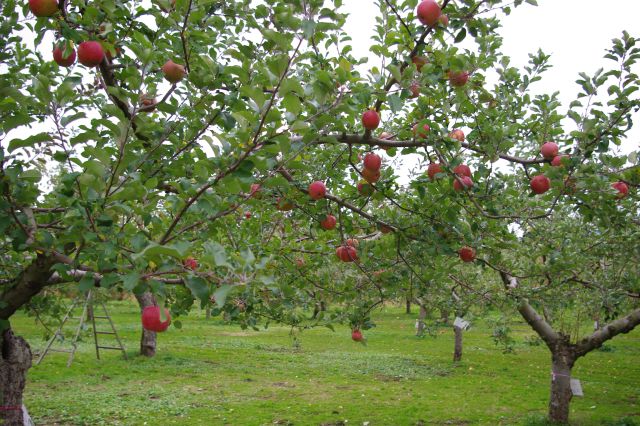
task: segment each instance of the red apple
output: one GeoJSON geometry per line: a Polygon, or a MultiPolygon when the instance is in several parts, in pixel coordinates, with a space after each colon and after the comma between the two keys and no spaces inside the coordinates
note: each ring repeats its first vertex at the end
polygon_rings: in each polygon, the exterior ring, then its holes
{"type": "Polygon", "coordinates": [[[185,268],[189,269],[194,270],[198,268],[198,263],[196,259],[192,257],[188,257],[183,260],[183,264],[185,268]]]}
{"type": "Polygon", "coordinates": [[[443,14],[441,14],[438,20],[439,24],[443,26],[443,27],[447,27],[449,23],[449,19],[447,15],[443,14]]]}
{"type": "Polygon", "coordinates": [[[571,158],[567,155],[556,155],[551,162],[551,165],[555,167],[562,167],[562,159],[565,158],[571,158]]]}
{"type": "Polygon", "coordinates": [[[351,247],[355,247],[355,248],[359,247],[359,240],[355,239],[347,239],[346,241],[346,245],[351,247]]]}
{"type": "Polygon", "coordinates": [[[472,180],[469,176],[462,176],[454,178],[453,185],[454,190],[459,192],[460,191],[470,189],[474,184],[472,180]]]}
{"type": "Polygon", "coordinates": [[[365,155],[363,163],[364,167],[365,168],[372,171],[376,172],[376,171],[380,170],[381,164],[382,162],[381,157],[374,153],[369,153],[365,155]]]}
{"type": "Polygon", "coordinates": [[[336,249],[336,254],[339,259],[344,262],[353,262],[358,260],[357,251],[355,247],[344,245],[346,246],[341,246],[336,249]]]}
{"type": "Polygon", "coordinates": [[[172,60],[168,60],[161,68],[162,71],[166,80],[173,84],[175,84],[182,80],[186,74],[185,66],[178,64],[174,63],[172,60]]]}
{"type": "Polygon", "coordinates": [[[460,259],[464,262],[471,262],[475,260],[476,254],[474,249],[470,247],[466,246],[461,248],[458,252],[460,259]]]}
{"type": "Polygon", "coordinates": [[[415,124],[412,128],[413,133],[421,138],[425,138],[427,137],[427,133],[430,131],[430,127],[428,124],[424,124],[423,127],[423,132],[418,132],[418,124],[415,124]]]}
{"type": "Polygon", "coordinates": [[[610,186],[618,191],[617,198],[621,199],[626,197],[628,194],[629,190],[628,186],[625,182],[619,181],[614,183],[610,186]]]}
{"type": "Polygon", "coordinates": [[[166,319],[164,322],[161,320],[160,313],[160,308],[157,306],[148,306],[143,309],[142,316],[142,322],[143,328],[149,331],[160,332],[164,332],[169,326],[171,322],[171,318],[169,312],[165,307],[164,312],[166,319]]]}
{"type": "Polygon", "coordinates": [[[471,170],[468,166],[464,164],[460,164],[453,169],[454,173],[458,175],[459,176],[466,176],[471,177],[472,175],[471,170]]]}
{"type": "Polygon", "coordinates": [[[542,175],[538,175],[532,178],[530,182],[530,186],[534,193],[538,194],[542,194],[546,192],[550,189],[550,179],[546,177],[543,173],[542,175]]]}
{"type": "Polygon", "coordinates": [[[469,78],[469,73],[465,71],[449,71],[448,73],[448,77],[450,84],[454,87],[463,87],[467,82],[469,78]]]}
{"type": "Polygon", "coordinates": [[[375,171],[365,168],[363,168],[361,172],[361,173],[363,177],[368,183],[372,184],[376,182],[380,179],[380,172],[379,170],[375,171]]]}
{"type": "Polygon", "coordinates": [[[252,184],[250,187],[250,197],[259,199],[260,197],[261,199],[261,192],[260,194],[261,185],[259,184],[252,184]]]}
{"type": "Polygon", "coordinates": [[[369,196],[373,194],[374,190],[373,186],[366,181],[360,181],[357,185],[357,189],[360,194],[364,196],[369,196]]]}
{"type": "Polygon", "coordinates": [[[427,169],[427,173],[430,179],[434,180],[437,174],[443,172],[440,164],[438,163],[430,163],[427,169]]]}
{"type": "Polygon", "coordinates": [[[250,219],[252,217],[252,213],[248,211],[244,213],[244,215],[246,219],[250,219]]]}
{"type": "Polygon", "coordinates": [[[32,13],[37,17],[49,17],[54,15],[58,10],[58,4],[57,0],[29,0],[29,8],[32,13]]]}
{"type": "Polygon", "coordinates": [[[433,0],[424,0],[417,6],[416,14],[420,22],[425,25],[431,26],[435,25],[438,21],[441,15],[441,10],[439,5],[433,0]]]}
{"type": "Polygon", "coordinates": [[[423,66],[427,64],[428,62],[427,58],[422,56],[413,56],[411,60],[416,66],[418,72],[420,72],[423,66]]]}
{"type": "Polygon", "coordinates": [[[453,139],[457,140],[460,142],[464,142],[465,140],[465,135],[463,131],[459,129],[454,129],[454,130],[450,132],[448,136],[453,139]]]}
{"type": "Polygon", "coordinates": [[[553,142],[545,142],[541,147],[540,151],[544,158],[548,160],[550,160],[559,154],[558,153],[559,149],[557,144],[553,142]]]}
{"type": "Polygon", "coordinates": [[[78,61],[82,64],[88,67],[96,67],[103,61],[104,57],[104,51],[100,43],[96,41],[86,41],[79,44],[77,52],[78,57],[78,61]]]}
{"type": "Polygon", "coordinates": [[[70,67],[75,62],[76,58],[76,52],[73,47],[65,49],[65,45],[63,44],[59,46],[55,46],[53,53],[53,59],[59,66],[64,67],[70,67]],[[62,57],[65,52],[66,56],[62,57]]]}
{"type": "Polygon", "coordinates": [[[304,266],[305,264],[305,262],[303,258],[296,258],[295,260],[296,266],[300,268],[304,266]]]}
{"type": "Polygon", "coordinates": [[[416,98],[420,95],[420,91],[421,87],[419,82],[415,81],[413,81],[410,86],[409,89],[411,93],[411,98],[416,98]]]}
{"type": "Polygon", "coordinates": [[[351,336],[352,340],[356,341],[357,342],[362,342],[364,339],[362,332],[358,329],[353,329],[352,332],[351,336]]]}
{"type": "Polygon", "coordinates": [[[391,227],[384,225],[380,225],[379,228],[382,234],[387,234],[393,232],[393,230],[391,227]]]}
{"type": "Polygon", "coordinates": [[[386,132],[382,132],[378,137],[380,139],[386,140],[390,140],[391,139],[393,135],[390,133],[386,132]]]}
{"type": "Polygon", "coordinates": [[[140,110],[144,112],[151,112],[155,110],[157,103],[156,98],[152,97],[147,94],[142,94],[140,100],[140,106],[141,106],[140,110]]]}
{"type": "Polygon", "coordinates": [[[326,230],[332,230],[336,227],[337,221],[334,215],[329,214],[327,215],[326,215],[325,219],[320,222],[321,227],[326,230]]]}
{"type": "Polygon", "coordinates": [[[316,181],[312,183],[311,183],[308,188],[308,193],[310,197],[314,200],[318,200],[324,198],[326,194],[326,187],[323,181],[316,181]]]}
{"type": "Polygon", "coordinates": [[[362,123],[366,130],[375,130],[378,126],[380,122],[380,117],[377,111],[373,110],[368,110],[363,113],[362,118],[362,123]]]}

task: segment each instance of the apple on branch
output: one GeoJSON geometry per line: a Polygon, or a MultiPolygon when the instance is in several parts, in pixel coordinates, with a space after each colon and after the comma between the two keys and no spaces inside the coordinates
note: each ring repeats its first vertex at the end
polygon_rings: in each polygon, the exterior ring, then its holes
{"type": "Polygon", "coordinates": [[[89,67],[95,67],[99,65],[104,59],[104,51],[101,44],[96,41],[85,41],[79,44],[77,52],[78,60],[82,65],[89,67]]]}

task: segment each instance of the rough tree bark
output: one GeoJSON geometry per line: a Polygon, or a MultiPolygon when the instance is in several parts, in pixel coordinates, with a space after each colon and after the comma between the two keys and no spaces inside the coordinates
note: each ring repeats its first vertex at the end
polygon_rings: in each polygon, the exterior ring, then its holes
{"type": "Polygon", "coordinates": [[[32,354],[28,343],[21,337],[15,336],[9,327],[2,334],[0,369],[0,405],[2,408],[0,411],[0,423],[4,425],[23,425],[22,399],[26,381],[26,374],[32,363],[32,354]]]}
{"type": "Polygon", "coordinates": [[[454,330],[455,340],[453,360],[454,362],[458,362],[462,360],[463,346],[463,332],[460,327],[454,326],[453,328],[454,330]]]}
{"type": "MultiPolygon", "coordinates": [[[[140,354],[147,357],[152,357],[156,355],[157,339],[157,333],[142,328],[142,332],[140,344],[140,354]]],[[[139,295],[136,295],[141,311],[146,307],[156,305],[155,299],[152,293],[149,292],[145,292],[139,295]]]]}

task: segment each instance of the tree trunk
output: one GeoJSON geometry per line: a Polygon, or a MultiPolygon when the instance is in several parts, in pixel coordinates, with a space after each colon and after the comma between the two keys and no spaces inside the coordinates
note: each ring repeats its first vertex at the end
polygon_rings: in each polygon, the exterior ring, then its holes
{"type": "Polygon", "coordinates": [[[444,325],[448,325],[449,323],[449,311],[444,309],[442,309],[440,310],[441,314],[441,321],[444,325]]]}
{"type": "Polygon", "coordinates": [[[426,319],[427,315],[427,310],[425,306],[421,304],[420,305],[420,310],[417,329],[416,332],[416,336],[420,337],[424,334],[425,324],[424,320],[426,319]]]}
{"type": "Polygon", "coordinates": [[[407,297],[406,302],[406,314],[411,314],[411,301],[410,297],[407,297]]]}
{"type": "Polygon", "coordinates": [[[32,354],[28,343],[21,337],[15,336],[9,327],[2,334],[2,357],[0,361],[0,404],[2,407],[0,414],[1,424],[6,425],[23,425],[22,399],[26,381],[26,375],[28,370],[31,366],[32,358],[32,354]]]}
{"type": "Polygon", "coordinates": [[[210,319],[211,317],[211,308],[207,307],[205,311],[206,319],[210,319]]]}
{"type": "MultiPolygon", "coordinates": [[[[143,328],[142,327],[142,331],[140,347],[140,354],[147,357],[151,357],[155,356],[156,352],[157,340],[157,332],[149,331],[143,328]]],[[[151,306],[155,306],[156,304],[155,298],[153,296],[151,292],[146,292],[139,295],[136,295],[141,311],[146,307],[151,306]]]]}
{"type": "Polygon", "coordinates": [[[455,340],[453,360],[454,362],[458,362],[462,360],[463,346],[463,332],[460,327],[454,326],[453,328],[454,330],[455,340]]]}
{"type": "Polygon", "coordinates": [[[572,398],[572,393],[570,384],[571,372],[574,362],[574,357],[569,354],[568,350],[560,349],[552,353],[551,394],[549,408],[549,420],[553,422],[562,423],[568,423],[569,419],[569,412],[570,402],[572,398]]]}

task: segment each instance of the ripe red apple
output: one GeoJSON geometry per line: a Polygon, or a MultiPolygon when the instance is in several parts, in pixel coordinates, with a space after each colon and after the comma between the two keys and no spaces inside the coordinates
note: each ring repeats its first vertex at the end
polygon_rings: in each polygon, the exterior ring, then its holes
{"type": "Polygon", "coordinates": [[[470,247],[466,246],[459,249],[458,253],[460,258],[463,262],[471,262],[475,260],[476,254],[474,249],[470,247]]]}
{"type": "Polygon", "coordinates": [[[472,180],[469,176],[459,176],[461,177],[454,178],[453,185],[454,190],[460,192],[458,191],[466,190],[472,188],[474,184],[472,180]]]}
{"type": "Polygon", "coordinates": [[[359,240],[355,239],[347,239],[346,241],[346,245],[351,247],[355,247],[355,248],[359,247],[359,240]]]}
{"type": "Polygon", "coordinates": [[[415,124],[412,128],[413,133],[421,138],[425,138],[427,137],[427,133],[430,131],[430,127],[428,124],[424,124],[422,128],[423,128],[423,131],[418,132],[418,124],[415,124]]]}
{"type": "Polygon", "coordinates": [[[365,168],[363,168],[361,172],[363,177],[368,183],[372,184],[376,182],[380,179],[380,172],[379,170],[375,171],[365,168]]]}
{"type": "Polygon", "coordinates": [[[166,319],[164,322],[161,320],[160,313],[160,308],[157,306],[148,306],[143,309],[142,316],[142,322],[143,328],[149,331],[160,332],[164,332],[169,326],[171,322],[171,318],[169,312],[165,307],[164,312],[166,319]]]}
{"type": "Polygon", "coordinates": [[[454,129],[454,130],[450,132],[448,136],[453,139],[457,140],[460,142],[464,142],[465,140],[465,136],[464,132],[460,129],[454,129]]]}
{"type": "Polygon", "coordinates": [[[72,47],[63,52],[65,46],[64,44],[59,46],[55,46],[53,53],[53,59],[59,66],[64,67],[70,67],[75,62],[76,58],[76,50],[72,47]],[[65,52],[66,56],[62,57],[65,52]]]}
{"type": "Polygon", "coordinates": [[[629,190],[628,186],[625,182],[619,181],[614,183],[610,186],[618,191],[617,198],[621,199],[626,197],[628,194],[629,190]]]}
{"type": "Polygon", "coordinates": [[[438,163],[430,163],[427,169],[427,173],[430,179],[434,180],[436,176],[436,174],[441,173],[443,172],[440,164],[438,163]]]}
{"type": "Polygon", "coordinates": [[[344,245],[337,248],[336,250],[336,254],[339,259],[344,262],[353,262],[358,260],[357,251],[355,247],[349,246],[344,245]]]}
{"type": "Polygon", "coordinates": [[[532,178],[530,182],[530,186],[534,193],[538,194],[542,194],[546,192],[550,189],[550,179],[546,177],[543,173],[542,175],[538,175],[532,178]]]}
{"type": "Polygon", "coordinates": [[[183,264],[185,268],[189,269],[194,270],[198,268],[198,263],[196,259],[192,257],[188,257],[183,260],[183,264]]]}
{"type": "Polygon", "coordinates": [[[303,267],[305,264],[305,262],[303,258],[296,258],[295,260],[297,267],[303,267]]]}
{"type": "Polygon", "coordinates": [[[334,215],[329,214],[327,215],[326,215],[325,219],[320,222],[321,227],[326,230],[332,230],[336,227],[337,221],[337,220],[334,215]]]}
{"type": "Polygon", "coordinates": [[[37,17],[49,17],[54,15],[58,10],[58,4],[57,0],[29,0],[29,8],[32,13],[37,17]]]}
{"type": "Polygon", "coordinates": [[[315,181],[310,184],[308,188],[308,193],[310,197],[314,200],[318,200],[324,198],[326,194],[326,187],[323,181],[315,181]]]}
{"type": "Polygon", "coordinates": [[[357,185],[357,189],[360,194],[364,196],[368,196],[372,195],[374,191],[374,187],[366,181],[360,181],[357,185]]]}
{"type": "Polygon", "coordinates": [[[104,51],[100,43],[96,41],[85,41],[80,43],[77,50],[78,60],[80,63],[88,67],[96,67],[103,61],[104,57],[104,51]]]}
{"type": "Polygon", "coordinates": [[[378,126],[380,122],[380,117],[377,111],[373,110],[368,110],[363,113],[362,118],[362,123],[366,130],[375,130],[378,126]]]}
{"type": "Polygon", "coordinates": [[[358,329],[353,329],[352,332],[351,336],[352,340],[356,341],[357,342],[362,342],[364,339],[362,332],[358,329]]]}
{"type": "Polygon", "coordinates": [[[449,19],[447,15],[443,14],[441,14],[438,20],[439,24],[443,26],[443,27],[447,27],[449,23],[449,19]]]}
{"type": "Polygon", "coordinates": [[[555,167],[562,167],[562,159],[565,158],[571,158],[567,155],[556,155],[551,162],[551,165],[555,167]]]}
{"type": "Polygon", "coordinates": [[[419,82],[415,81],[413,81],[410,86],[409,89],[411,93],[411,98],[416,98],[420,95],[420,91],[421,87],[419,82]]]}
{"type": "Polygon", "coordinates": [[[554,157],[558,155],[559,148],[557,144],[553,142],[546,142],[541,146],[540,151],[544,158],[548,160],[550,160],[554,158],[554,157]]]}
{"type": "Polygon", "coordinates": [[[278,197],[276,201],[276,208],[281,211],[289,211],[293,209],[294,208],[294,204],[290,201],[285,198],[278,197]]]}
{"type": "Polygon", "coordinates": [[[427,58],[422,56],[413,56],[411,60],[416,66],[418,72],[420,72],[423,66],[427,64],[428,62],[427,58]]]}
{"type": "Polygon", "coordinates": [[[448,73],[448,77],[450,84],[454,87],[463,87],[467,82],[469,78],[469,73],[465,71],[449,71],[448,73]]]}
{"type": "Polygon", "coordinates": [[[174,63],[172,60],[168,60],[161,68],[162,71],[166,80],[173,84],[175,84],[182,80],[186,74],[185,66],[178,64],[174,63]]]}
{"type": "Polygon", "coordinates": [[[425,25],[431,26],[435,25],[438,21],[441,15],[441,10],[439,5],[433,0],[424,0],[417,6],[416,14],[420,22],[425,25]]]}
{"type": "Polygon", "coordinates": [[[468,166],[464,164],[460,164],[453,169],[454,173],[458,175],[459,176],[466,176],[471,177],[472,175],[471,170],[468,166]]]}
{"type": "Polygon", "coordinates": [[[380,170],[380,169],[382,162],[381,157],[374,153],[369,153],[365,155],[363,163],[364,167],[365,168],[374,172],[380,170]]]}
{"type": "Polygon", "coordinates": [[[246,219],[250,219],[252,217],[252,213],[248,211],[244,213],[244,215],[246,219]]]}

